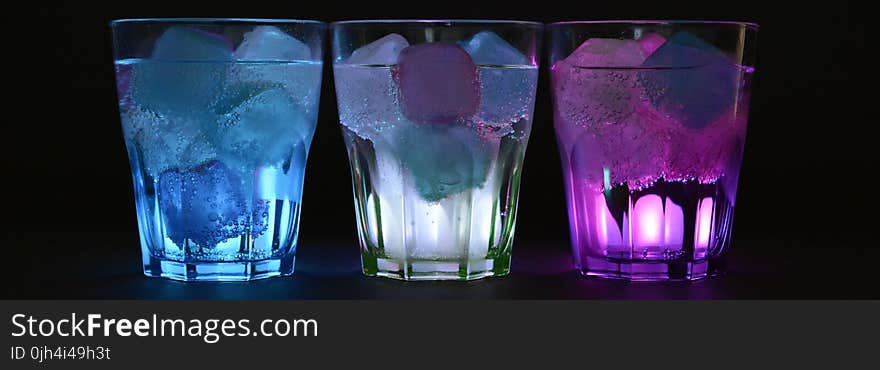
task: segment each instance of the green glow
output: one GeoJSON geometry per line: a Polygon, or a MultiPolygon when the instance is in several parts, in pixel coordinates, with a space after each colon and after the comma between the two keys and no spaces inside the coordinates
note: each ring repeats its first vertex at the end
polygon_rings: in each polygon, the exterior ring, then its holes
{"type": "Polygon", "coordinates": [[[610,191],[611,190],[610,177],[610,170],[606,167],[604,167],[603,170],[604,186],[606,191],[610,191]]]}

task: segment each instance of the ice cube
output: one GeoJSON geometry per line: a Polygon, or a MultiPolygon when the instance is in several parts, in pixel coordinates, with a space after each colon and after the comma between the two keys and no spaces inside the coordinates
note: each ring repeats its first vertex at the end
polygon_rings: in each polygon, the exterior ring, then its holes
{"type": "Polygon", "coordinates": [[[206,114],[194,116],[180,116],[166,115],[145,109],[134,109],[123,113],[122,117],[124,133],[127,141],[134,143],[139,152],[146,170],[151,176],[156,177],[163,171],[173,168],[188,169],[202,164],[216,157],[216,151],[204,128],[213,126],[213,117],[206,114]]]}
{"type": "Polygon", "coordinates": [[[421,123],[450,123],[475,114],[480,102],[480,86],[478,70],[470,56],[455,43],[439,42],[414,45],[403,49],[398,59],[398,64],[391,69],[398,85],[400,106],[405,117],[414,122],[421,123]]]}
{"type": "Polygon", "coordinates": [[[381,139],[382,133],[405,121],[397,103],[398,91],[389,68],[380,67],[395,64],[401,51],[410,45],[400,34],[389,34],[354,51],[344,63],[337,63],[334,68],[340,123],[361,137],[374,142],[381,139]]]}
{"type": "Polygon", "coordinates": [[[158,185],[159,205],[163,218],[166,235],[179,246],[185,246],[188,241],[204,248],[211,248],[222,242],[250,231],[251,235],[259,235],[267,226],[263,215],[265,204],[255,206],[253,210],[249,209],[246,198],[242,192],[241,180],[237,173],[219,161],[212,161],[195,168],[185,171],[175,169],[164,172],[159,178],[158,185]]]}
{"type": "Polygon", "coordinates": [[[647,56],[643,48],[638,41],[621,39],[597,38],[592,38],[587,40],[582,44],[572,53],[565,60],[568,64],[580,67],[591,67],[614,68],[635,67],[641,65],[645,60],[647,56]]]}
{"type": "Polygon", "coordinates": [[[663,174],[664,146],[669,140],[668,135],[663,130],[655,129],[653,122],[642,119],[637,114],[618,124],[593,127],[581,131],[572,145],[570,159],[573,172],[587,182],[593,190],[601,191],[623,183],[634,189],[649,185],[663,174]]]}
{"type": "MultiPolygon", "coordinates": [[[[443,151],[433,147],[430,143],[457,140],[461,136],[474,138],[475,134],[464,127],[453,128],[454,133],[445,132],[449,139],[441,139],[434,136],[442,134],[440,128],[415,125],[413,132],[403,129],[399,142],[380,141],[374,144],[376,162],[370,166],[372,194],[368,196],[366,210],[368,236],[373,245],[381,246],[386,257],[401,259],[407,257],[430,259],[456,258],[466,255],[464,249],[469,245],[471,255],[484,259],[489,245],[499,238],[501,225],[498,205],[492,203],[497,199],[499,184],[486,179],[481,186],[465,188],[453,194],[424,194],[424,189],[433,190],[434,186],[427,185],[430,181],[443,177],[459,176],[444,173],[462,171],[462,177],[470,176],[471,168],[476,161],[459,153],[452,154],[452,159],[463,165],[459,168],[449,163],[426,163],[429,155],[443,155],[443,151]],[[408,146],[404,139],[414,140],[425,140],[430,154],[414,159],[412,151],[420,142],[408,146]],[[429,175],[428,171],[435,171],[438,175],[429,175]],[[413,172],[412,166],[421,166],[413,172]]],[[[491,148],[480,147],[482,151],[491,152],[491,148]]],[[[483,153],[481,158],[490,158],[491,154],[483,153]]],[[[454,150],[463,150],[461,146],[455,145],[454,150]]]]}
{"type": "Polygon", "coordinates": [[[493,32],[483,31],[462,42],[462,46],[476,64],[483,66],[480,70],[481,98],[478,116],[480,123],[485,124],[497,129],[501,129],[500,134],[509,132],[508,128],[520,120],[529,118],[533,107],[534,94],[537,82],[538,73],[536,68],[522,68],[530,66],[530,60],[517,49],[493,32]]]}
{"type": "Polygon", "coordinates": [[[637,84],[636,73],[625,68],[641,65],[646,56],[638,41],[631,40],[593,38],[586,41],[565,59],[556,63],[552,68],[556,108],[563,116],[565,120],[584,127],[591,126],[612,125],[623,121],[633,114],[641,92],[641,85],[637,84]]]}
{"type": "Polygon", "coordinates": [[[649,33],[641,36],[638,40],[638,42],[644,52],[645,56],[650,55],[660,47],[666,40],[663,36],[655,33],[649,33]]]}
{"type": "Polygon", "coordinates": [[[334,68],[335,85],[337,96],[339,114],[341,124],[363,139],[374,141],[381,139],[382,133],[400,124],[411,124],[403,118],[397,100],[398,91],[389,68],[370,67],[344,64],[336,64],[334,68]]]}
{"type": "Polygon", "coordinates": [[[133,65],[131,78],[132,96],[136,104],[165,113],[172,112],[179,114],[204,109],[218,93],[226,76],[227,64],[232,58],[231,44],[222,36],[187,26],[174,26],[169,28],[155,41],[151,59],[133,65]]]}
{"type": "Polygon", "coordinates": [[[523,120],[530,120],[534,106],[534,99],[538,76],[538,70],[534,68],[480,68],[481,101],[477,119],[480,122],[496,129],[501,136],[512,131],[512,126],[523,120]]]}
{"type": "Polygon", "coordinates": [[[710,44],[687,32],[679,32],[672,35],[669,39],[644,61],[643,67],[656,69],[644,71],[638,76],[653,106],[657,109],[686,127],[693,129],[699,129],[708,125],[734,105],[739,88],[741,71],[724,53],[710,44]]]}
{"type": "Polygon", "coordinates": [[[314,116],[316,112],[309,112],[316,104],[319,94],[321,74],[321,63],[312,60],[312,54],[309,46],[278,28],[273,26],[259,26],[246,33],[242,42],[236,50],[234,56],[236,60],[249,61],[261,61],[270,63],[243,63],[233,66],[229,78],[233,83],[280,84],[302,108],[307,116],[314,116]]]}
{"type": "Polygon", "coordinates": [[[402,50],[409,46],[408,41],[402,36],[396,33],[392,33],[374,41],[355,50],[345,61],[346,64],[373,65],[391,65],[396,64],[398,57],[402,50]]]}
{"type": "Polygon", "coordinates": [[[155,41],[151,59],[167,61],[186,61],[215,62],[229,60],[231,56],[232,46],[231,42],[223,36],[190,26],[171,26],[155,41]]]}
{"type": "MultiPolygon", "coordinates": [[[[425,197],[422,191],[426,180],[409,169],[415,163],[407,157],[411,148],[401,151],[399,144],[381,141],[374,144],[375,152],[375,164],[370,164],[372,194],[368,196],[366,209],[367,217],[367,236],[372,244],[382,248],[384,255],[390,258],[401,259],[408,257],[423,259],[447,259],[465,256],[465,248],[469,248],[471,257],[485,258],[489,245],[499,238],[501,225],[498,204],[494,203],[498,195],[499,185],[487,179],[482,186],[471,188],[443,197],[425,197]]],[[[432,136],[425,136],[424,130],[440,131],[435,127],[416,125],[415,130],[424,136],[419,140],[437,140],[432,136]]],[[[458,127],[456,133],[445,133],[451,136],[464,135],[466,128],[458,127]]],[[[459,157],[455,159],[463,163],[473,161],[459,157]]],[[[445,171],[449,168],[434,168],[425,170],[445,171]]],[[[436,164],[419,163],[428,167],[436,164]]]]}
{"type": "Polygon", "coordinates": [[[662,127],[658,127],[656,121],[648,120],[638,114],[634,114],[628,118],[626,122],[611,128],[605,132],[605,142],[606,158],[611,159],[610,163],[612,183],[621,183],[626,182],[630,189],[639,189],[650,185],[664,175],[666,153],[664,143],[669,142],[670,134],[662,127]]]}
{"type": "Polygon", "coordinates": [[[529,65],[530,61],[523,53],[493,32],[489,31],[483,31],[476,34],[469,39],[461,42],[460,44],[471,57],[474,62],[479,65],[529,65]]]}
{"type": "Polygon", "coordinates": [[[738,141],[736,130],[733,126],[733,117],[723,114],[717,120],[698,130],[677,126],[678,130],[671,136],[667,143],[667,173],[674,178],[694,178],[705,183],[713,183],[726,172],[724,167],[733,153],[737,153],[742,143],[738,141]]]}
{"type": "Polygon", "coordinates": [[[311,60],[311,51],[309,46],[278,28],[273,26],[258,26],[245,34],[243,40],[234,53],[235,60],[260,61],[286,61],[311,60]]]}
{"type": "Polygon", "coordinates": [[[314,129],[314,122],[305,116],[285,90],[271,84],[244,84],[237,86],[226,87],[226,91],[233,95],[227,99],[233,102],[221,105],[229,108],[227,112],[217,111],[222,117],[214,134],[218,152],[227,163],[240,165],[244,168],[280,164],[291,158],[294,146],[304,143],[306,151],[314,129]]]}
{"type": "Polygon", "coordinates": [[[395,131],[397,156],[408,174],[412,176],[412,181],[421,197],[430,202],[438,201],[450,195],[460,193],[468,189],[481,186],[484,182],[491,163],[491,146],[481,140],[471,128],[458,126],[435,126],[411,125],[399,127],[395,131]]]}

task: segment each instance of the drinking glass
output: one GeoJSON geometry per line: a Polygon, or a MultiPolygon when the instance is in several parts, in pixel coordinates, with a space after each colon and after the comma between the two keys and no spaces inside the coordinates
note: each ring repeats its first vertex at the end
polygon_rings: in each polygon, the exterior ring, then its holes
{"type": "Polygon", "coordinates": [[[538,72],[538,53],[542,25],[530,22],[463,20],[377,20],[333,23],[333,61],[339,116],[350,162],[363,271],[367,275],[409,280],[467,280],[508,274],[523,158],[530,131],[538,72]]]}
{"type": "Polygon", "coordinates": [[[565,175],[572,245],[577,268],[586,275],[635,280],[694,280],[722,272],[730,245],[732,222],[746,130],[748,106],[754,67],[757,24],[734,22],[644,21],[559,22],[548,26],[555,127],[565,175]]]}
{"type": "Polygon", "coordinates": [[[293,273],[305,163],[315,127],[321,82],[323,23],[312,21],[248,19],[126,19],[111,22],[120,115],[132,172],[144,272],[148,276],[185,280],[250,280],[293,273]]]}

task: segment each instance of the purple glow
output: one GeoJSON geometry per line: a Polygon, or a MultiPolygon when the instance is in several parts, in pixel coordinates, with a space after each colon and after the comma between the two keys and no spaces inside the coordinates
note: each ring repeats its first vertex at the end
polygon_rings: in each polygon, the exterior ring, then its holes
{"type": "Polygon", "coordinates": [[[584,273],[633,279],[687,279],[704,277],[711,270],[707,263],[721,254],[729,244],[736,184],[742,157],[752,67],[738,65],[727,59],[729,55],[685,32],[653,33],[647,28],[634,30],[635,39],[595,38],[586,40],[569,55],[560,56],[551,68],[554,104],[554,122],[566,178],[572,242],[578,268],[584,273]],[[696,55],[709,64],[691,63],[696,55]]]}
{"type": "Polygon", "coordinates": [[[634,231],[633,240],[633,244],[635,248],[655,246],[662,244],[664,231],[664,222],[663,199],[656,195],[650,194],[639,199],[635,204],[633,212],[632,222],[634,231]]]}
{"type": "Polygon", "coordinates": [[[597,216],[597,232],[599,241],[599,245],[607,247],[610,246],[619,246],[624,244],[622,238],[619,225],[610,213],[606,204],[605,199],[603,194],[597,194],[594,198],[594,211],[597,216]]]}
{"type": "Polygon", "coordinates": [[[712,198],[705,198],[700,201],[697,216],[696,233],[695,237],[696,241],[696,246],[699,248],[708,248],[711,234],[711,226],[714,209],[714,202],[712,198]]]}
{"type": "Polygon", "coordinates": [[[683,242],[684,226],[684,217],[682,208],[671,201],[672,200],[667,197],[664,216],[664,245],[673,249],[680,249],[683,242]]]}
{"type": "MultiPolygon", "coordinates": [[[[684,218],[682,209],[667,198],[664,205],[664,201],[659,195],[649,194],[639,199],[635,204],[631,220],[635,232],[632,245],[636,248],[648,248],[661,246],[667,249],[680,249],[683,241],[684,218]]],[[[608,214],[607,208],[604,213],[608,214]]]]}

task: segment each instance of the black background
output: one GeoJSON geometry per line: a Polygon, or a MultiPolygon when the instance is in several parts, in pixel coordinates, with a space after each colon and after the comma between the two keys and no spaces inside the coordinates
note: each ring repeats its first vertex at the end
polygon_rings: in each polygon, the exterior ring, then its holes
{"type": "MultiPolygon", "coordinates": [[[[80,2],[41,2],[33,9],[7,13],[5,78],[7,85],[2,144],[4,271],[19,280],[5,280],[5,297],[63,297],[255,297],[226,293],[243,287],[189,290],[178,285],[162,285],[170,294],[155,293],[153,282],[140,277],[137,230],[130,174],[117,111],[109,23],[110,19],[140,17],[248,17],[335,20],[382,18],[475,18],[543,21],[621,19],[703,19],[759,22],[758,56],[748,136],[738,197],[731,275],[711,284],[726,286],[721,293],[695,294],[687,290],[671,297],[880,297],[870,262],[876,257],[876,201],[874,191],[877,166],[875,124],[867,113],[876,111],[869,56],[867,11],[845,1],[812,6],[761,1],[714,2],[632,1],[558,1],[530,3],[480,0],[429,2],[251,1],[230,2],[117,2],[91,6],[80,2]],[[763,273],[774,275],[775,291],[757,291],[763,273]],[[736,271],[752,274],[744,280],[736,271]],[[113,286],[113,279],[129,282],[113,286]]],[[[324,284],[319,268],[304,260],[311,254],[332,271],[334,260],[344,261],[339,284],[322,293],[305,294],[276,281],[257,286],[270,296],[345,297],[412,296],[397,283],[357,282],[345,289],[343,282],[366,280],[357,275],[357,249],[348,166],[338,122],[331,70],[326,67],[319,122],[310,154],[305,185],[297,270],[305,276],[293,285],[324,284]]],[[[498,297],[569,297],[592,298],[644,296],[624,293],[631,285],[602,285],[573,294],[557,287],[554,294],[539,294],[535,291],[558,285],[548,276],[559,275],[562,282],[574,279],[566,269],[521,261],[518,266],[550,279],[545,287],[526,282],[536,279],[517,273],[517,256],[567,259],[568,227],[561,171],[551,120],[548,78],[542,70],[532,134],[526,157],[516,235],[513,275],[509,283],[487,282],[462,295],[477,298],[486,290],[498,297]]],[[[430,285],[415,296],[458,297],[454,284],[430,285]]],[[[578,290],[584,283],[568,283],[578,290]]]]}

